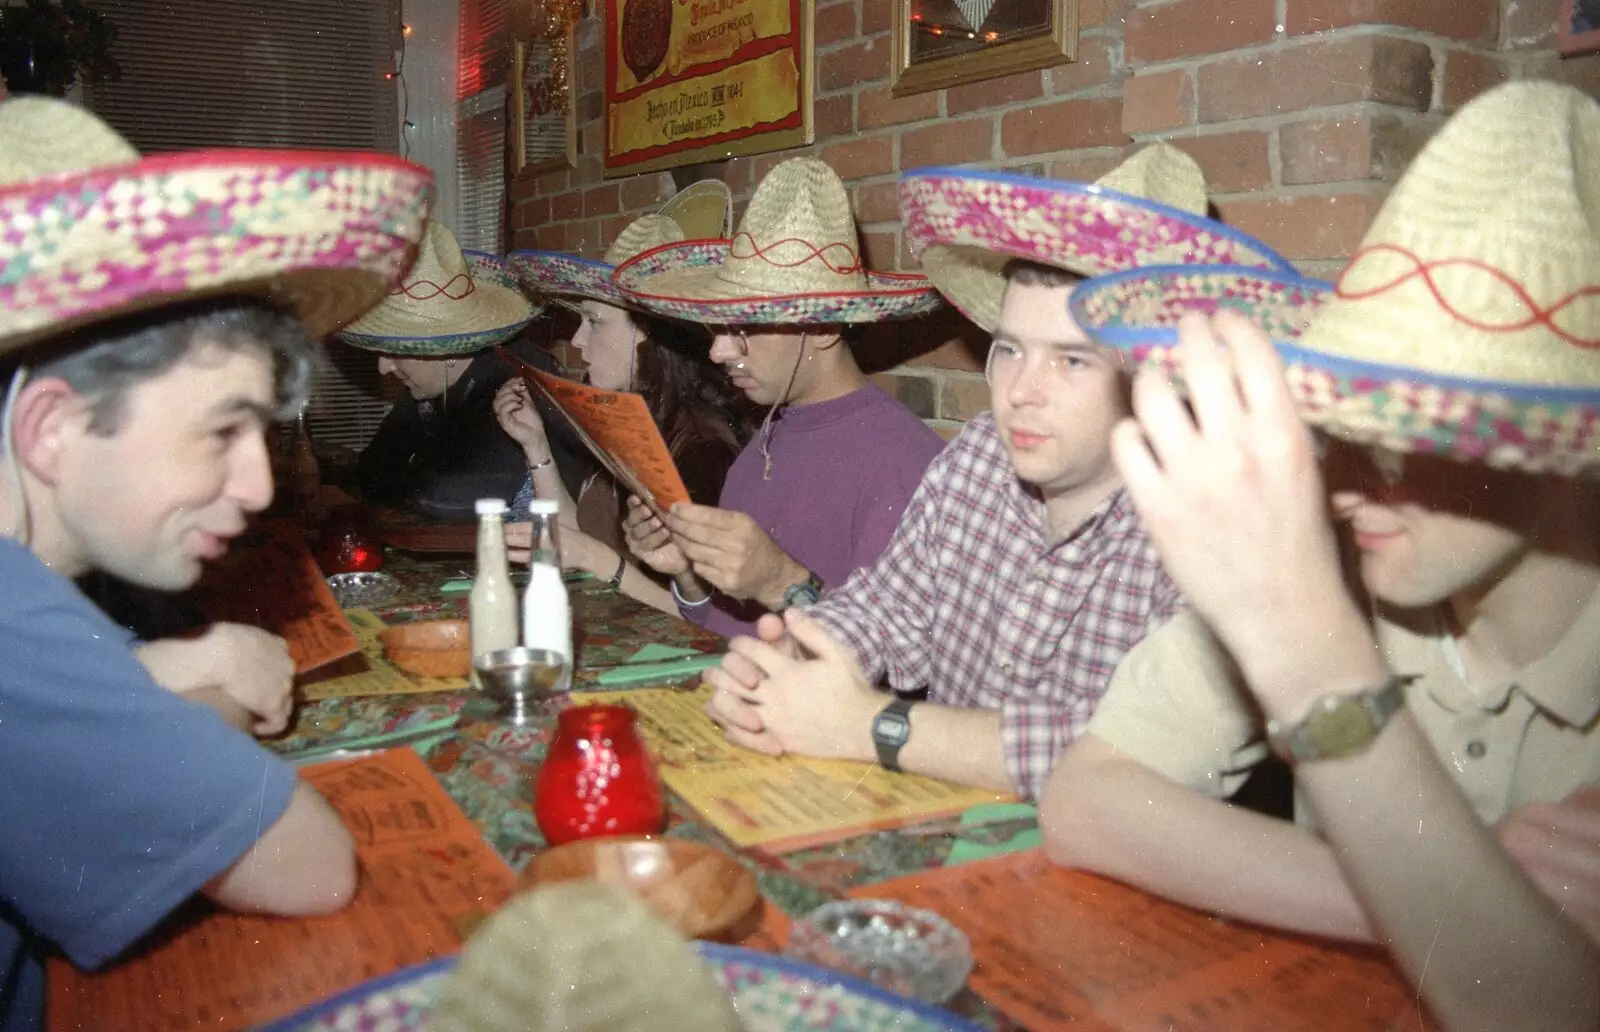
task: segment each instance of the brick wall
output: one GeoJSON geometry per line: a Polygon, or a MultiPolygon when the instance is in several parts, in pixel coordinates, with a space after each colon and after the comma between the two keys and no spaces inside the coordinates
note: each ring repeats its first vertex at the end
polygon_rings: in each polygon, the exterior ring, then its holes
{"type": "MultiPolygon", "coordinates": [[[[680,181],[711,174],[725,180],[741,203],[768,169],[794,153],[814,153],[832,165],[851,189],[869,266],[911,268],[896,216],[898,171],[928,164],[964,164],[1072,179],[1096,178],[1142,142],[1164,138],[1190,152],[1205,170],[1216,212],[1224,221],[1260,236],[1311,274],[1331,275],[1353,249],[1398,174],[1444,117],[1480,91],[1511,77],[1559,78],[1600,94],[1600,54],[1560,61],[1553,50],[1559,0],[1080,0],[1079,60],[1069,65],[897,99],[889,93],[889,0],[818,0],[816,15],[816,145],[678,171],[680,181]]],[[[602,72],[597,25],[580,26],[580,161],[575,170],[518,179],[511,188],[514,245],[598,254],[631,219],[673,194],[673,174],[651,174],[607,182],[601,175],[602,72]]],[[[949,314],[905,327],[877,327],[859,350],[864,363],[914,411],[946,429],[988,405],[980,370],[986,340],[958,315],[949,314]]]]}

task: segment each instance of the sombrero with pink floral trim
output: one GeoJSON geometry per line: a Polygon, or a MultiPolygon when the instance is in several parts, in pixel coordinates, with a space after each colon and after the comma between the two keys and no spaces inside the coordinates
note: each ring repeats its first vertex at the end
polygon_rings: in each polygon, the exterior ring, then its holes
{"type": "MultiPolygon", "coordinates": [[[[1600,105],[1575,89],[1548,82],[1521,81],[1485,93],[1464,108],[1431,139],[1393,191],[1324,302],[1298,336],[1279,338],[1291,391],[1307,421],[1347,440],[1395,452],[1430,454],[1502,468],[1585,476],[1600,475],[1600,105]]],[[[1133,275],[1085,283],[1070,302],[1087,331],[1112,344],[1131,326],[1147,333],[1186,306],[1165,271],[1147,270],[1144,285],[1133,275]],[[1130,294],[1159,298],[1138,314],[1126,310],[1130,294]]]]}
{"type": "Polygon", "coordinates": [[[426,169],[385,155],[349,152],[210,150],[145,158],[95,116],[70,104],[46,98],[21,97],[0,102],[0,351],[11,350],[92,321],[197,297],[236,294],[262,297],[295,313],[315,335],[333,331],[379,302],[404,270],[421,235],[432,193],[432,176],[426,169]]]}
{"type": "Polygon", "coordinates": [[[900,187],[901,216],[907,243],[939,290],[975,324],[991,332],[997,327],[1006,284],[1002,269],[1013,259],[1027,260],[1090,277],[1146,265],[1225,264],[1293,272],[1293,266],[1262,242],[1205,217],[1207,198],[1203,174],[1191,157],[1170,144],[1156,143],[1138,152],[1093,184],[951,168],[924,168],[904,173],[900,187]]]}
{"type": "Polygon", "coordinates": [[[729,240],[693,241],[655,248],[618,265],[612,280],[629,303],[657,314],[710,325],[790,325],[859,323],[906,317],[933,311],[942,303],[931,282],[919,275],[869,272],[863,268],[855,224],[843,183],[831,168],[815,158],[799,157],[779,163],[758,186],[738,230],[729,240]]]}
{"type": "Polygon", "coordinates": [[[578,300],[594,300],[626,308],[629,302],[611,280],[616,265],[656,247],[694,239],[725,238],[731,230],[732,199],[727,185],[719,180],[703,180],[689,185],[663,204],[659,212],[642,216],[624,228],[599,261],[561,252],[530,250],[514,251],[509,257],[511,268],[529,290],[571,308],[578,300]]]}

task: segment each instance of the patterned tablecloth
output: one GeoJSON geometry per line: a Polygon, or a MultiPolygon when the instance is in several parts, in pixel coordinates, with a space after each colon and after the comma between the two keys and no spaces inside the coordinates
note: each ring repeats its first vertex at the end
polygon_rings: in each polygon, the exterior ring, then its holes
{"type": "MultiPolygon", "coordinates": [[[[568,695],[550,703],[551,720],[534,729],[518,730],[474,724],[414,744],[445,788],[495,848],[518,872],[546,845],[532,814],[531,786],[554,729],[554,714],[571,701],[568,695]]],[[[787,915],[798,916],[854,887],[942,865],[953,846],[950,838],[877,831],[832,844],[777,856],[737,849],[670,793],[668,835],[710,843],[738,857],[756,873],[763,896],[787,915]]],[[[719,652],[723,639],[677,617],[646,607],[590,577],[569,581],[574,617],[574,645],[578,661],[575,688],[594,683],[595,667],[621,663],[649,643],[719,652]]],[[[456,692],[322,700],[302,707],[289,734],[269,744],[284,753],[418,727],[459,713],[470,693],[456,692]]],[[[466,592],[441,592],[441,586],[466,577],[467,558],[419,559],[391,553],[387,570],[401,582],[397,598],[375,610],[387,623],[466,616],[466,592]]],[[[950,1009],[993,1029],[1016,1027],[969,992],[961,994],[950,1009]]]]}

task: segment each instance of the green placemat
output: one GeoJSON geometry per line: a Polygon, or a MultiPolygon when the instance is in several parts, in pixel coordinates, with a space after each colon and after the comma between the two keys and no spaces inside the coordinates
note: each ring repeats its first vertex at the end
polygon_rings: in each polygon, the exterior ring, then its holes
{"type": "MultiPolygon", "coordinates": [[[[950,851],[946,864],[957,864],[1035,848],[1042,846],[1042,835],[1038,828],[1022,830],[1004,842],[992,843],[972,841],[958,838],[950,851]]],[[[974,806],[963,812],[961,824],[979,826],[999,821],[1031,817],[1037,820],[1037,807],[1024,803],[989,803],[974,806]]]]}

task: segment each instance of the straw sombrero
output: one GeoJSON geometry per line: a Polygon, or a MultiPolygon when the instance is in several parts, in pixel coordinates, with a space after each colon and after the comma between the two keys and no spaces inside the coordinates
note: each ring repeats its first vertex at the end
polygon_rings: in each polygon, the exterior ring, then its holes
{"type": "Polygon", "coordinates": [[[49,98],[21,97],[0,103],[0,351],[13,349],[95,320],[198,297],[237,294],[260,297],[294,312],[315,335],[329,333],[377,303],[401,274],[422,231],[432,193],[432,176],[423,167],[374,153],[285,151],[207,150],[145,158],[92,113],[49,98]]]}
{"type": "Polygon", "coordinates": [[[339,333],[341,339],[360,348],[396,355],[427,357],[469,354],[502,342],[517,334],[533,317],[536,310],[493,256],[480,252],[471,264],[446,225],[437,220],[431,220],[416,260],[399,285],[376,307],[339,333]]]}
{"type": "Polygon", "coordinates": [[[685,188],[663,205],[659,213],[646,214],[627,226],[612,243],[601,260],[588,259],[562,252],[526,250],[513,252],[509,257],[511,268],[524,285],[537,295],[546,295],[570,308],[577,299],[595,300],[623,307],[629,303],[611,281],[615,266],[645,251],[686,240],[726,237],[731,227],[732,196],[724,182],[704,179],[685,188]]]}
{"type": "Polygon", "coordinates": [[[939,290],[974,323],[991,333],[997,326],[1005,290],[1004,267],[1013,259],[1029,260],[1089,277],[1154,264],[1229,264],[1292,271],[1291,265],[1261,242],[1204,217],[1207,201],[1203,175],[1194,160],[1176,147],[1159,142],[1138,152],[1093,184],[948,168],[925,168],[905,173],[900,186],[901,215],[907,243],[939,290]]]}
{"type": "Polygon", "coordinates": [[[695,322],[724,325],[858,323],[905,317],[931,311],[941,303],[937,293],[924,276],[870,272],[863,269],[853,216],[844,186],[832,169],[817,159],[802,156],[779,163],[758,186],[737,232],[730,240],[692,241],[652,249],[618,266],[613,280],[629,302],[654,313],[695,322]]]}
{"type": "MultiPolygon", "coordinates": [[[[1357,251],[1304,331],[1279,341],[1291,391],[1306,420],[1341,438],[1398,452],[1431,454],[1503,468],[1574,475],[1600,475],[1600,140],[1600,105],[1576,90],[1545,81],[1510,83],[1477,97],[1434,136],[1396,186],[1357,251]]],[[[1134,289],[1131,278],[1084,283],[1071,301],[1086,331],[1101,337],[1099,327],[1134,289]]],[[[1169,294],[1126,323],[1171,324],[1184,303],[1169,294]]],[[[1162,296],[1161,270],[1145,270],[1151,297],[1162,296]]]]}

